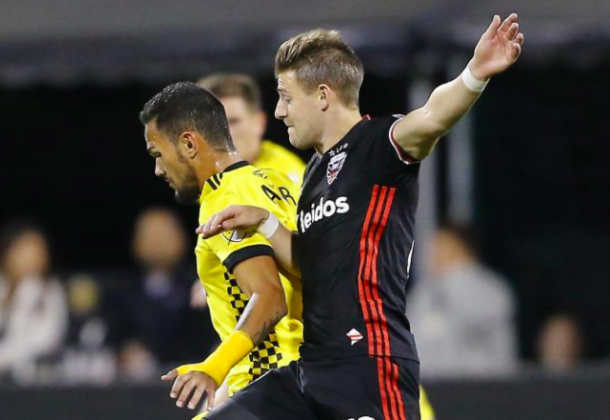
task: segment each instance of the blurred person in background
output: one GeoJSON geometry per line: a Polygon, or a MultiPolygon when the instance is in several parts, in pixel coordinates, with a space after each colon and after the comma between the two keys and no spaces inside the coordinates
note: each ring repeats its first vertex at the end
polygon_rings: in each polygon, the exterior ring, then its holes
{"type": "Polygon", "coordinates": [[[505,374],[514,370],[517,362],[517,351],[515,329],[515,303],[513,293],[501,276],[482,264],[477,256],[476,245],[472,232],[466,227],[448,224],[439,229],[433,239],[430,257],[430,278],[417,282],[410,300],[409,315],[413,322],[419,350],[425,367],[422,371],[423,377],[449,377],[505,374]]]}
{"type": "Polygon", "coordinates": [[[217,73],[208,76],[198,81],[198,85],[212,92],[221,102],[225,110],[229,126],[231,136],[238,154],[254,166],[260,168],[271,168],[287,176],[300,187],[302,183],[305,166],[304,162],[296,155],[280,145],[268,140],[263,139],[267,124],[267,117],[262,108],[262,97],[259,86],[253,78],[245,74],[217,73]]]}
{"type": "Polygon", "coordinates": [[[539,358],[540,362],[544,368],[554,372],[567,372],[577,367],[582,360],[586,349],[584,336],[578,320],[570,314],[558,313],[549,317],[544,324],[539,335],[538,346],[539,358]]]}
{"type": "Polygon", "coordinates": [[[103,294],[101,286],[92,275],[82,273],[73,275],[67,282],[67,290],[70,319],[65,351],[63,355],[61,377],[63,381],[70,383],[86,383],[107,384],[115,379],[116,369],[115,354],[108,341],[108,324],[103,312],[103,294]]]}
{"type": "Polygon", "coordinates": [[[47,239],[40,229],[31,225],[22,225],[12,224],[5,227],[0,236],[0,376],[8,374],[18,381],[42,380],[36,365],[46,357],[54,356],[61,350],[68,323],[68,313],[65,293],[59,281],[50,275],[51,261],[49,246],[47,239]]]}
{"type": "Polygon", "coordinates": [[[127,275],[110,295],[106,307],[110,318],[111,340],[118,349],[118,363],[120,374],[132,379],[146,379],[156,375],[160,369],[189,360],[209,350],[216,342],[208,315],[190,308],[190,291],[193,280],[196,276],[186,258],[187,240],[185,232],[176,214],[165,208],[151,208],[143,212],[136,220],[133,242],[133,252],[138,268],[127,275]]]}

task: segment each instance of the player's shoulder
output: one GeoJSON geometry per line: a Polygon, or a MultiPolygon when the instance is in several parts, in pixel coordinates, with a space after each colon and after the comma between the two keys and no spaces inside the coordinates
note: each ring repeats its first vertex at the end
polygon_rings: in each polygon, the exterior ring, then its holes
{"type": "Polygon", "coordinates": [[[361,131],[367,134],[374,134],[387,135],[392,127],[405,116],[401,114],[394,114],[392,115],[388,115],[372,117],[365,115],[363,118],[361,126],[361,131]]]}

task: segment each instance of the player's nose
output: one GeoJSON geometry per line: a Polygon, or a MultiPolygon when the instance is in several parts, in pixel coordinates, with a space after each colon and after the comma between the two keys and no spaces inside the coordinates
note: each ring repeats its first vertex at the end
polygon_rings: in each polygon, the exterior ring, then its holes
{"type": "Polygon", "coordinates": [[[278,101],[277,105],[276,106],[274,115],[276,119],[280,119],[281,120],[285,118],[286,116],[286,106],[281,102],[283,101],[278,101]]]}
{"type": "Polygon", "coordinates": [[[156,162],[155,167],[155,175],[158,177],[163,177],[165,174],[165,172],[159,162],[156,162]]]}

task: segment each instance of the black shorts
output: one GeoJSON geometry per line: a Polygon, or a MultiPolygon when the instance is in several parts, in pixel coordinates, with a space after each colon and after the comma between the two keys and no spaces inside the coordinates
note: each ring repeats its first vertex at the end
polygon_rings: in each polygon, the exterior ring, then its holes
{"type": "Polygon", "coordinates": [[[206,418],[210,420],[408,420],[419,420],[419,363],[411,360],[389,357],[355,357],[349,359],[326,361],[296,361],[285,367],[271,371],[236,394],[226,402],[212,411],[206,418]]]}

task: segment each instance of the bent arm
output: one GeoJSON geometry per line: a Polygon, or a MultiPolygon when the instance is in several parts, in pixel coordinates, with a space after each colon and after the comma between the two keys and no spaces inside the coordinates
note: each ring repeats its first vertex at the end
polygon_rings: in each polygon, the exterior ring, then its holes
{"type": "MultiPolygon", "coordinates": [[[[257,230],[261,232],[260,228],[273,216],[268,210],[262,208],[251,206],[232,205],[215,215],[206,223],[198,228],[196,232],[202,235],[204,239],[220,234],[221,232],[235,230],[252,231],[257,230]]],[[[282,268],[298,278],[300,278],[300,270],[297,258],[297,240],[298,234],[287,228],[278,222],[277,227],[273,232],[268,232],[265,235],[270,242],[274,251],[276,260],[282,268]]]]}
{"type": "Polygon", "coordinates": [[[234,268],[234,274],[238,283],[242,290],[248,297],[249,301],[236,327],[250,336],[255,346],[261,343],[280,320],[286,315],[288,310],[284,290],[279,277],[277,266],[273,258],[266,256],[259,256],[241,262],[234,268]]]}

